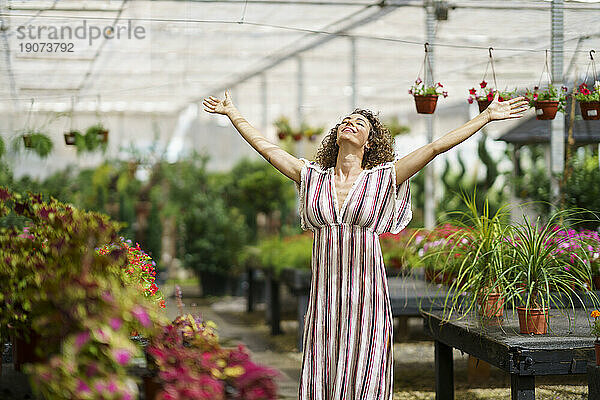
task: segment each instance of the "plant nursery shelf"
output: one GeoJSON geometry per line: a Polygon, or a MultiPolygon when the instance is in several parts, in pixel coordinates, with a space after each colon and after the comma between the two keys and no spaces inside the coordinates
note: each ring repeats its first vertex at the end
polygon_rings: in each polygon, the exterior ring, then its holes
{"type": "Polygon", "coordinates": [[[590,336],[586,310],[578,309],[574,315],[572,310],[558,310],[552,309],[550,313],[549,334],[533,336],[519,334],[518,316],[507,310],[500,326],[497,324],[483,327],[478,316],[470,315],[460,321],[443,322],[442,311],[422,312],[426,329],[435,339],[436,400],[454,400],[453,367],[452,349],[455,348],[493,365],[511,374],[511,400],[535,400],[535,375],[551,375],[586,374],[588,362],[596,362],[593,347],[594,338],[590,336]]]}

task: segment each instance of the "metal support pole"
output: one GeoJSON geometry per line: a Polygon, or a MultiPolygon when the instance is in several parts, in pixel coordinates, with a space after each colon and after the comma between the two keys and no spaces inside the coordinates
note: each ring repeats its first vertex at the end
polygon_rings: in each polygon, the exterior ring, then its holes
{"type": "MultiPolygon", "coordinates": [[[[435,160],[432,160],[425,168],[425,182],[424,193],[425,197],[424,212],[424,224],[426,229],[433,229],[435,225],[435,211],[436,205],[434,179],[435,179],[435,160]]],[[[429,1],[426,5],[426,34],[427,42],[431,44],[435,42],[435,11],[433,2],[429,1]]],[[[435,114],[426,115],[427,121],[427,143],[433,142],[434,122],[435,114]]],[[[427,76],[427,85],[432,85],[434,82],[434,74],[435,68],[433,52],[434,48],[430,46],[428,56],[432,71],[427,76]]]]}
{"type": "Polygon", "coordinates": [[[268,113],[267,90],[267,79],[264,73],[261,80],[261,91],[262,113],[262,120],[263,134],[266,135],[269,123],[268,120],[268,113]]]}
{"type": "MultiPolygon", "coordinates": [[[[303,61],[301,56],[297,56],[297,115],[298,127],[300,127],[304,121],[303,104],[304,84],[304,80],[303,61]]],[[[305,140],[301,140],[298,142],[298,153],[300,157],[305,157],[305,140]]]]}
{"type": "Polygon", "coordinates": [[[350,110],[354,110],[357,106],[357,90],[356,77],[357,73],[356,68],[356,40],[354,37],[350,37],[350,42],[351,58],[350,56],[351,62],[351,74],[350,81],[351,89],[350,106],[350,110]]]}
{"type": "MultiPolygon", "coordinates": [[[[552,44],[552,73],[554,84],[560,90],[563,80],[563,60],[564,56],[563,52],[564,30],[564,0],[553,0],[551,10],[552,44]]],[[[555,119],[551,121],[551,182],[552,194],[551,203],[558,204],[559,199],[559,178],[555,174],[562,174],[564,169],[564,140],[565,118],[563,114],[559,114],[555,119]]]]}

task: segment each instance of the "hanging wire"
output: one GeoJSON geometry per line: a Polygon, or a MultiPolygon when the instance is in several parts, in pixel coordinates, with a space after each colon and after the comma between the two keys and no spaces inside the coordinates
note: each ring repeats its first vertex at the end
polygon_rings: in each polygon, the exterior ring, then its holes
{"type": "Polygon", "coordinates": [[[590,67],[591,65],[592,71],[592,75],[593,73],[592,79],[594,82],[599,79],[596,70],[595,62],[593,56],[595,52],[593,49],[589,51],[590,61],[588,64],[584,80],[584,83],[587,82],[588,75],[590,67]]]}
{"type": "Polygon", "coordinates": [[[548,59],[548,54],[549,50],[547,48],[545,51],[545,64],[544,69],[541,74],[540,77],[538,87],[541,87],[541,83],[544,73],[545,72],[546,72],[549,80],[549,85],[552,85],[553,82],[551,73],[549,68],[548,59]]]}
{"type": "Polygon", "coordinates": [[[35,100],[34,98],[31,98],[31,102],[27,117],[25,127],[25,132],[29,131],[29,124],[32,112],[33,107],[35,100]]]}

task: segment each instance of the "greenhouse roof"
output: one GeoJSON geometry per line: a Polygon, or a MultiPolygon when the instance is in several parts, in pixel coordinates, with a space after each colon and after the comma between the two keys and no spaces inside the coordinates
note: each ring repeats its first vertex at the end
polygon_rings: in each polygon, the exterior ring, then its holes
{"type": "MultiPolygon", "coordinates": [[[[376,109],[400,114],[412,111],[414,106],[407,90],[418,75],[423,61],[426,32],[426,15],[422,1],[282,0],[108,1],[101,0],[25,1],[1,0],[0,5],[4,40],[0,40],[0,112],[68,111],[74,102],[74,111],[112,113],[177,113],[208,94],[221,95],[224,88],[231,87],[234,101],[250,114],[261,115],[261,86],[266,85],[265,95],[272,120],[280,113],[295,114],[298,108],[299,64],[303,75],[300,111],[318,121],[329,120],[352,106],[352,47],[356,54],[354,74],[356,103],[376,109]],[[42,50],[33,43],[59,42],[58,48],[42,50]],[[108,33],[109,38],[95,37],[100,31],[108,33]],[[70,35],[78,28],[85,37],[70,35]]],[[[468,88],[476,86],[482,80],[488,59],[488,47],[493,46],[498,87],[524,87],[538,82],[551,41],[550,1],[486,1],[448,1],[447,21],[442,7],[436,26],[436,40],[430,45],[435,57],[434,72],[450,94],[440,105],[465,102],[468,88]]],[[[565,1],[564,24],[565,70],[571,79],[583,75],[589,63],[588,49],[600,49],[600,3],[589,1],[565,1]]],[[[494,81],[489,70],[485,80],[494,81]]]]}

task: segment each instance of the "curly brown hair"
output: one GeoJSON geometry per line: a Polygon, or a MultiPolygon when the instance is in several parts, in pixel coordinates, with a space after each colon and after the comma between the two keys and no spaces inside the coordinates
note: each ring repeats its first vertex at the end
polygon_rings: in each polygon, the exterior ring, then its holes
{"type": "MultiPolygon", "coordinates": [[[[394,144],[394,139],[387,128],[378,120],[377,115],[373,114],[370,110],[356,108],[351,114],[359,114],[367,118],[371,125],[371,128],[368,137],[369,147],[364,149],[364,154],[361,165],[362,169],[369,169],[386,162],[394,161],[395,157],[394,144]]],[[[332,167],[336,165],[339,148],[337,141],[337,131],[341,122],[331,129],[327,135],[322,141],[316,155],[316,162],[324,169],[332,167]]]]}

